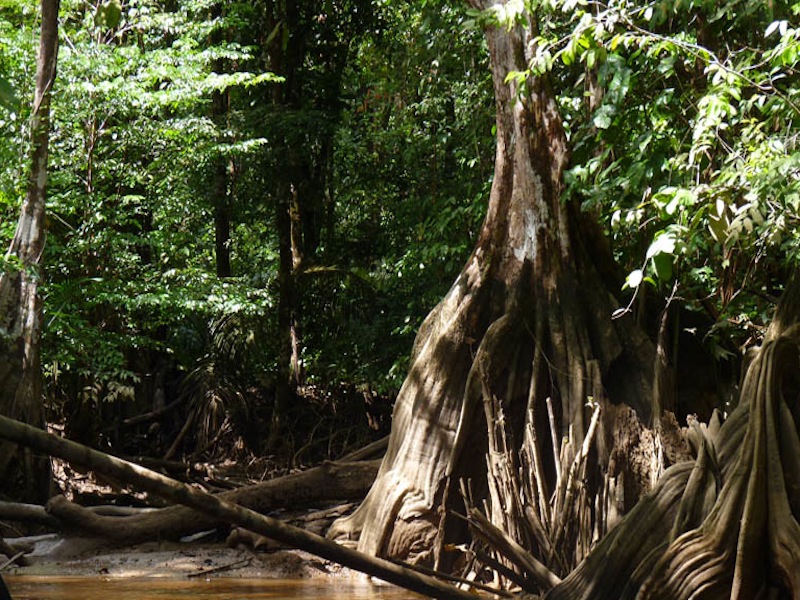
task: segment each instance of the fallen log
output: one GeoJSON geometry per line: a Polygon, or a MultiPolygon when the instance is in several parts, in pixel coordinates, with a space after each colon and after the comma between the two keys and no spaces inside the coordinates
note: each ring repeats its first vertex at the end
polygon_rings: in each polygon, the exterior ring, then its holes
{"type": "MultiPolygon", "coordinates": [[[[327,501],[342,500],[346,501],[359,500],[365,496],[375,478],[380,461],[352,463],[327,462],[317,467],[254,485],[221,493],[218,497],[264,514],[281,507],[303,508],[327,501]]],[[[217,516],[199,513],[184,506],[174,506],[131,516],[105,516],[71,502],[62,496],[56,496],[48,502],[47,511],[60,522],[65,531],[75,530],[109,539],[125,545],[130,545],[155,540],[176,540],[199,531],[213,529],[225,524],[224,520],[217,516]]]]}
{"type": "Polygon", "coordinates": [[[216,519],[240,526],[323,558],[405,588],[434,598],[464,600],[474,600],[474,594],[383,559],[364,554],[235,504],[219,496],[210,495],[134,464],[123,461],[77,443],[50,434],[20,422],[0,415],[0,437],[32,449],[76,463],[172,501],[192,508],[216,519]]]}
{"type": "Polygon", "coordinates": [[[59,527],[59,521],[52,515],[47,512],[44,506],[34,504],[16,503],[12,502],[0,501],[0,521],[31,522],[41,524],[54,529],[59,527]]]}

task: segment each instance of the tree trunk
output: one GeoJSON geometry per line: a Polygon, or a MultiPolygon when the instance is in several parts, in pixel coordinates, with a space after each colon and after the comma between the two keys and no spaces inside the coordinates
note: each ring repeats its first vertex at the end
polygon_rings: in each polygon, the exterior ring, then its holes
{"type": "MultiPolygon", "coordinates": [[[[613,261],[596,223],[562,198],[562,175],[569,159],[568,144],[555,100],[546,77],[530,77],[523,87],[505,77],[512,71],[525,71],[535,47],[536,23],[486,28],[497,109],[495,173],[487,214],[476,247],[448,294],[426,319],[417,335],[409,373],[396,402],[389,447],[377,479],[365,501],[355,514],[334,524],[330,536],[358,537],[360,551],[441,564],[446,543],[465,540],[462,524],[446,516],[452,508],[465,510],[456,493],[459,480],[467,480],[476,505],[486,501],[492,522],[528,548],[532,546],[523,506],[531,505],[568,565],[578,562],[591,542],[581,531],[604,533],[603,511],[595,504],[610,466],[637,482],[631,489],[647,490],[653,478],[649,465],[630,465],[625,454],[613,451],[618,423],[641,428],[636,418],[649,419],[651,375],[655,357],[652,345],[629,319],[610,319],[618,304],[611,291],[621,284],[613,276],[613,261]],[[593,409],[591,401],[603,407],[594,444],[588,445],[582,473],[566,471],[580,452],[593,409]],[[525,448],[535,479],[520,496],[520,452],[525,448]],[[576,486],[586,481],[586,489],[576,495],[567,485],[568,477],[576,486]],[[564,518],[548,507],[553,491],[564,518]],[[629,404],[636,412],[609,405],[609,401],[629,404]],[[552,399],[553,424],[550,428],[547,406],[552,399]]],[[[626,511],[638,498],[638,492],[616,502],[618,511],[626,511]]],[[[491,3],[475,0],[472,7],[485,11],[491,3]]]]}
{"type": "Polygon", "coordinates": [[[280,148],[274,164],[277,173],[274,199],[276,212],[275,223],[279,247],[277,320],[279,354],[277,358],[275,401],[268,447],[286,438],[284,430],[286,414],[291,408],[297,386],[304,382],[305,376],[302,358],[304,279],[308,269],[316,262],[324,225],[325,193],[328,182],[335,129],[332,124],[340,109],[341,83],[350,41],[331,50],[319,45],[320,39],[315,40],[318,16],[312,4],[289,0],[270,6],[267,22],[268,31],[283,31],[285,35],[277,35],[269,48],[269,69],[284,78],[284,83],[274,88],[273,99],[276,111],[282,114],[281,124],[275,128],[275,145],[280,148]],[[313,60],[324,74],[322,87],[316,79],[311,85],[305,63],[313,60]]]}
{"type": "MultiPolygon", "coordinates": [[[[295,208],[302,168],[300,157],[299,139],[290,126],[277,131],[276,143],[282,145],[283,151],[276,161],[276,168],[280,174],[276,179],[275,192],[275,224],[279,249],[277,282],[278,290],[277,322],[278,332],[278,350],[274,401],[267,447],[272,448],[286,438],[285,420],[295,395],[298,358],[298,343],[297,318],[298,310],[297,287],[297,270],[302,260],[301,249],[297,245],[292,212],[295,208]]],[[[299,3],[295,0],[268,5],[268,27],[270,31],[284,29],[286,37],[277,34],[269,49],[268,69],[284,78],[284,82],[273,89],[273,102],[277,110],[293,116],[301,108],[301,94],[299,74],[305,53],[304,29],[301,25],[301,13],[299,3]]]]}
{"type": "MultiPolygon", "coordinates": [[[[41,302],[37,292],[40,275],[40,260],[44,246],[44,231],[51,93],[56,75],[59,0],[42,0],[42,20],[34,101],[31,119],[31,164],[26,196],[23,202],[16,232],[6,256],[0,279],[0,414],[11,416],[40,427],[44,425],[40,355],[41,321],[41,302]]],[[[4,442],[0,447],[0,492],[24,499],[36,500],[46,497],[49,485],[49,461],[34,457],[29,450],[16,451],[13,445],[4,442]]]]}
{"type": "MultiPolygon", "coordinates": [[[[215,264],[217,277],[223,278],[232,277],[230,243],[231,245],[231,195],[229,189],[232,169],[232,159],[219,152],[213,159],[212,182],[210,191],[215,233],[215,264]]],[[[229,90],[213,90],[211,101],[211,117],[220,132],[226,132],[229,128],[228,118],[230,97],[229,90]]],[[[219,26],[212,32],[210,41],[212,46],[219,46],[223,40],[223,34],[219,26]]],[[[211,16],[214,21],[223,18],[223,4],[212,5],[211,16]]],[[[213,61],[213,68],[216,73],[225,73],[225,62],[221,57],[213,61]]],[[[220,147],[225,141],[225,133],[220,133],[218,140],[220,147]]]]}

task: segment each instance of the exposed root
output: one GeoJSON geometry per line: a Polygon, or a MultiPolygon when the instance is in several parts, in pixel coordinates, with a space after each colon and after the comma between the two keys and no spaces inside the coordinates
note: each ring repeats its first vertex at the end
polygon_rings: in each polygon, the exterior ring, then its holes
{"type": "Polygon", "coordinates": [[[800,326],[765,343],[758,357],[750,364],[739,406],[719,429],[714,423],[704,430],[696,424],[690,437],[698,453],[694,462],[681,463],[668,470],[655,490],[641,502],[595,550],[585,562],[547,596],[547,600],[576,599],[594,600],[615,599],[659,600],[720,599],[741,600],[764,597],[799,599],[800,593],[800,440],[798,436],[800,344],[800,326]],[[668,540],[658,546],[656,540],[668,540]]]}

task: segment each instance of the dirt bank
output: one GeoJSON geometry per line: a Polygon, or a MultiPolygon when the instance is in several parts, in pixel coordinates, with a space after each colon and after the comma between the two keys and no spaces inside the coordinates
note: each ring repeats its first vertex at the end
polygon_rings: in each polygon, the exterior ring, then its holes
{"type": "Polygon", "coordinates": [[[154,577],[225,577],[248,578],[301,579],[338,577],[359,578],[363,576],[307,553],[295,550],[281,549],[259,552],[244,547],[230,548],[223,544],[199,541],[189,542],[152,542],[128,548],[115,548],[100,540],[81,538],[65,539],[52,535],[23,539],[35,547],[26,557],[28,564],[24,566],[10,566],[3,570],[3,575],[62,576],[86,576],[99,575],[115,578],[154,577]]]}

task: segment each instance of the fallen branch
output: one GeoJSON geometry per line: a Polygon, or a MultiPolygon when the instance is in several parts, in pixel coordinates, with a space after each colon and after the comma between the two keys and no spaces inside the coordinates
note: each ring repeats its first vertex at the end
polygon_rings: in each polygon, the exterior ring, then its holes
{"type": "Polygon", "coordinates": [[[468,518],[469,522],[480,536],[484,538],[491,547],[499,552],[507,559],[512,562],[536,584],[540,590],[547,591],[560,583],[561,579],[554,574],[549,569],[515,541],[505,532],[490,522],[482,512],[475,508],[471,508],[468,512],[468,518]]]}
{"type": "Polygon", "coordinates": [[[340,461],[349,462],[359,461],[378,458],[384,454],[388,446],[389,436],[386,436],[354,451],[347,454],[339,459],[340,461]]]}
{"type": "Polygon", "coordinates": [[[230,570],[241,566],[245,566],[252,562],[252,557],[248,557],[228,564],[210,568],[197,572],[188,574],[188,578],[193,578],[200,577],[214,573],[217,573],[230,570]]]}
{"type": "Polygon", "coordinates": [[[28,562],[23,558],[25,553],[25,552],[14,548],[7,544],[3,538],[0,538],[0,555],[5,555],[8,559],[0,568],[0,572],[9,565],[16,562],[23,567],[28,562]]]}
{"type": "Polygon", "coordinates": [[[183,403],[183,399],[178,399],[162,407],[152,411],[122,420],[120,424],[123,426],[131,426],[136,425],[154,420],[178,407],[183,403]]]}
{"type": "Polygon", "coordinates": [[[418,593],[441,599],[474,600],[475,595],[433,578],[399,566],[389,561],[364,554],[264,515],[236,505],[217,496],[210,495],[134,464],[129,463],[71,441],[57,437],[20,422],[0,415],[0,437],[32,449],[79,464],[175,502],[183,504],[206,514],[272,538],[291,546],[418,593]]]}
{"type": "Polygon", "coordinates": [[[163,460],[167,461],[171,460],[178,450],[184,438],[194,423],[196,414],[196,410],[194,408],[190,410],[185,422],[172,444],[163,457],[163,460]]]}
{"type": "Polygon", "coordinates": [[[428,575],[466,587],[489,592],[494,595],[506,598],[512,598],[516,596],[513,593],[484,584],[477,581],[472,581],[461,577],[439,572],[433,569],[428,568],[421,565],[416,565],[397,560],[392,560],[394,563],[421,573],[428,575]]]}
{"type": "MultiPolygon", "coordinates": [[[[332,500],[359,500],[365,496],[375,477],[380,461],[353,463],[326,462],[317,467],[258,484],[219,494],[225,500],[261,513],[268,513],[277,508],[288,506],[300,508],[332,500]]],[[[62,496],[56,496],[49,501],[47,510],[59,520],[65,529],[72,529],[130,545],[155,540],[176,540],[199,531],[210,530],[225,524],[221,519],[205,514],[200,514],[184,506],[173,506],[133,516],[121,517],[95,514],[88,509],[70,502],[62,496]]]]}
{"type": "Polygon", "coordinates": [[[27,563],[24,559],[24,552],[20,551],[12,556],[0,566],[0,571],[2,571],[12,564],[16,563],[21,566],[25,566],[27,563]]]}

